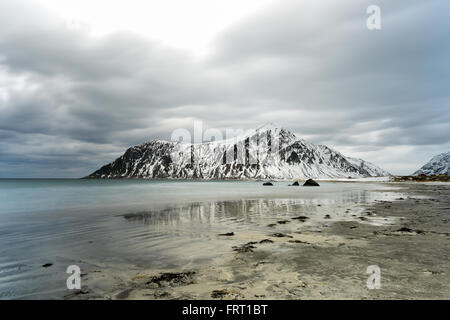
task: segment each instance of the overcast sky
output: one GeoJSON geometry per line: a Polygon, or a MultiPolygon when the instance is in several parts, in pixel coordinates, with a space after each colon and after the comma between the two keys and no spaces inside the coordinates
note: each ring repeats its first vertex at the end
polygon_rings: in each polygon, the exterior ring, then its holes
{"type": "Polygon", "coordinates": [[[173,130],[180,128],[192,129],[194,120],[202,120],[206,128],[255,128],[270,121],[291,130],[310,142],[328,145],[346,155],[360,157],[378,165],[394,174],[411,174],[436,154],[450,150],[450,25],[448,0],[339,0],[284,0],[280,1],[246,0],[205,0],[113,1],[49,0],[0,0],[0,177],[82,177],[121,155],[127,147],[153,139],[169,139],[173,130]],[[380,5],[382,30],[369,31],[366,26],[366,8],[372,4],[380,5]]]}

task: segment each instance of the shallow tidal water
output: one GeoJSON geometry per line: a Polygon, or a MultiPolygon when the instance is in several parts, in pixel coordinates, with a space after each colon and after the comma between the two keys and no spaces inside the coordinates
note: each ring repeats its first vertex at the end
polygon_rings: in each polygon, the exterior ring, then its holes
{"type": "Polygon", "coordinates": [[[253,231],[270,233],[274,230],[268,225],[299,216],[310,218],[299,226],[299,230],[317,230],[328,224],[342,220],[356,220],[364,206],[378,200],[392,200],[400,195],[392,191],[392,186],[375,183],[343,183],[321,182],[321,187],[290,187],[288,182],[275,182],[273,187],[263,187],[262,182],[214,181],[103,180],[14,180],[2,179],[0,183],[0,299],[33,299],[62,298],[69,292],[66,287],[68,265],[80,265],[82,272],[100,272],[102,268],[127,268],[131,265],[136,268],[159,269],[195,267],[210,263],[215,259],[231,252],[231,245],[224,243],[221,233],[233,232],[237,234],[253,231]],[[44,269],[43,264],[53,264],[44,269]]]}

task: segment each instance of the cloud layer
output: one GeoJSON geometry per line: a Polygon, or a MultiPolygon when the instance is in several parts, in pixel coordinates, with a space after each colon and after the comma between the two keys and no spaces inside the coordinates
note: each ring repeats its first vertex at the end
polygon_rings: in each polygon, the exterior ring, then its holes
{"type": "Polygon", "coordinates": [[[433,155],[450,149],[448,134],[450,126],[449,98],[450,68],[450,21],[445,17],[450,8],[448,1],[377,1],[382,10],[382,31],[369,31],[365,25],[368,1],[353,0],[312,2],[299,0],[279,2],[240,21],[217,36],[211,45],[212,51],[208,56],[199,57],[128,32],[119,32],[96,38],[87,30],[69,30],[62,21],[30,2],[0,3],[0,177],[81,177],[119,156],[127,146],[140,143],[154,138],[169,139],[172,131],[178,128],[192,129],[193,120],[203,120],[206,126],[222,129],[255,127],[270,121],[280,124],[314,143],[326,144],[348,155],[362,157],[394,173],[405,174],[413,172],[433,155]]]}

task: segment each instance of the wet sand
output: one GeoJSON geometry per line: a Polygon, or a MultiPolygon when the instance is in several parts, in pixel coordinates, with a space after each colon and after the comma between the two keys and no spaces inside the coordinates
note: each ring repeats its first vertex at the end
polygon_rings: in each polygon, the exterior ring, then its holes
{"type": "Polygon", "coordinates": [[[224,245],[231,247],[230,253],[200,266],[160,270],[131,266],[103,265],[84,263],[89,266],[83,276],[83,289],[66,295],[64,299],[450,299],[450,184],[417,184],[397,183],[388,185],[402,188],[394,192],[406,195],[393,201],[379,201],[372,205],[367,205],[362,212],[355,214],[353,221],[335,221],[331,219],[320,228],[299,231],[299,226],[309,222],[301,217],[287,219],[273,217],[272,232],[253,230],[236,232],[232,235],[217,235],[224,245]],[[369,275],[365,272],[369,265],[378,265],[381,270],[381,288],[369,290],[366,285],[369,275]]]}

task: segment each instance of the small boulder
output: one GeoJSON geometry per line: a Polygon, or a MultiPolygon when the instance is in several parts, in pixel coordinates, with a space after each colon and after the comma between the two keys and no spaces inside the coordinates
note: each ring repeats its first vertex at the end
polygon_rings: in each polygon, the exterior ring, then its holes
{"type": "Polygon", "coordinates": [[[292,236],[281,233],[275,233],[270,235],[271,237],[275,237],[279,238],[284,237],[293,238],[292,236]]]}
{"type": "Polygon", "coordinates": [[[304,186],[320,186],[317,182],[312,179],[308,179],[303,185],[304,186]]]}
{"type": "Polygon", "coordinates": [[[218,235],[220,236],[234,236],[235,235],[234,232],[227,232],[229,233],[224,233],[218,235]]]}
{"type": "Polygon", "coordinates": [[[289,186],[299,186],[299,182],[297,181],[294,182],[294,183],[289,186]]]}
{"type": "Polygon", "coordinates": [[[412,229],[405,227],[403,227],[395,231],[399,232],[403,232],[412,233],[413,231],[412,229]]]}
{"type": "Polygon", "coordinates": [[[265,182],[267,183],[263,183],[263,186],[273,186],[273,183],[269,182],[265,182]]]}
{"type": "Polygon", "coordinates": [[[311,243],[305,242],[306,241],[296,240],[290,240],[287,242],[294,243],[308,244],[312,244],[311,243]]]}
{"type": "Polygon", "coordinates": [[[297,217],[291,218],[294,220],[298,220],[302,222],[304,222],[308,219],[310,218],[306,216],[299,216],[297,217]]]}

